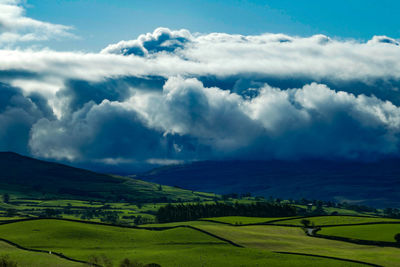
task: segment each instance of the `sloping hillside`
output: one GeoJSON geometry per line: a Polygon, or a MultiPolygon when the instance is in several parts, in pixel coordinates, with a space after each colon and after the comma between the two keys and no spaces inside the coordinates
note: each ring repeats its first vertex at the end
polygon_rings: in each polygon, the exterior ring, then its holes
{"type": "Polygon", "coordinates": [[[22,197],[49,198],[56,197],[80,199],[97,199],[113,201],[118,201],[123,200],[130,201],[151,202],[182,199],[183,200],[192,200],[198,197],[210,197],[209,195],[171,187],[156,184],[125,177],[115,176],[97,173],[60,164],[38,160],[10,152],[0,152],[0,191],[12,193],[22,197]]]}
{"type": "Polygon", "coordinates": [[[136,176],[148,181],[177,186],[190,189],[222,194],[233,193],[243,193],[250,192],[254,195],[297,199],[301,198],[331,200],[339,200],[353,201],[359,204],[366,204],[379,207],[400,207],[400,165],[398,161],[392,160],[373,163],[365,163],[322,161],[231,161],[221,162],[217,161],[197,162],[190,164],[173,166],[156,169],[136,176]]]}

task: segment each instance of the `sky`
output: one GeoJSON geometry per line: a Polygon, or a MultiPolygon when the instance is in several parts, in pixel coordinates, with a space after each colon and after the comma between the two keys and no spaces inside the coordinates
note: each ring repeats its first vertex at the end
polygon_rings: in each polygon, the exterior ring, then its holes
{"type": "Polygon", "coordinates": [[[98,170],[122,170],[128,172],[150,167],[201,160],[292,160],[315,159],[354,161],[375,160],[400,157],[400,27],[396,17],[400,4],[394,1],[157,1],[0,0],[0,149],[98,170]]]}
{"type": "Polygon", "coordinates": [[[26,12],[29,16],[39,20],[60,24],[74,26],[73,32],[82,38],[50,43],[51,47],[58,49],[68,50],[72,49],[90,51],[100,50],[109,43],[132,39],[143,33],[151,32],[158,27],[166,27],[172,29],[179,29],[184,28],[194,32],[206,33],[219,32],[238,34],[284,33],[292,35],[307,36],[315,34],[324,34],[331,37],[367,40],[376,35],[386,35],[399,39],[400,33],[400,24],[397,17],[397,12],[400,8],[400,2],[391,0],[338,0],[334,1],[300,0],[295,1],[289,0],[250,1],[238,0],[197,0],[183,1],[173,0],[169,1],[157,0],[140,1],[112,0],[28,0],[26,12]]]}

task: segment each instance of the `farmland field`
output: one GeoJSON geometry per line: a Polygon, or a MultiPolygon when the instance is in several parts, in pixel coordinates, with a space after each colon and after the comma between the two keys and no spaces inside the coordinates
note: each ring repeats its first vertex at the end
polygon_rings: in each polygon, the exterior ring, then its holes
{"type": "MultiPolygon", "coordinates": [[[[280,251],[302,253],[311,253],[313,254],[362,261],[384,266],[400,266],[400,248],[370,246],[360,245],[344,242],[312,237],[307,236],[300,227],[290,227],[270,225],[240,226],[233,226],[214,223],[207,221],[192,221],[188,222],[147,225],[146,226],[160,227],[184,225],[191,225],[195,227],[232,241],[245,247],[254,248],[269,251],[280,251]]],[[[384,230],[388,225],[386,224],[372,225],[377,236],[379,236],[381,226],[384,230]]],[[[324,234],[326,230],[343,228],[345,227],[322,227],[321,233],[324,234]]],[[[350,233],[352,229],[357,229],[365,226],[354,226],[346,226],[350,233]]],[[[392,236],[392,232],[388,235],[393,239],[394,233],[392,236]]],[[[307,218],[311,220],[313,217],[307,218]]]]}
{"type": "MultiPolygon", "coordinates": [[[[355,224],[365,223],[386,222],[398,222],[400,223],[399,219],[380,218],[374,217],[367,217],[347,216],[320,216],[316,217],[310,217],[306,219],[315,224],[317,226],[332,225],[355,224]]],[[[280,224],[293,225],[301,226],[303,218],[299,219],[297,219],[280,221],[276,222],[276,224],[280,224]]]]}
{"type": "Polygon", "coordinates": [[[271,251],[283,251],[303,253],[310,253],[320,255],[338,257],[348,259],[363,261],[385,266],[400,266],[400,249],[396,248],[358,245],[344,242],[306,236],[303,230],[298,227],[287,227],[267,225],[268,226],[247,226],[237,227],[226,225],[209,225],[197,226],[197,227],[235,242],[246,247],[256,248],[271,251]]]}
{"type": "MultiPolygon", "coordinates": [[[[157,223],[156,215],[159,208],[169,203],[104,202],[93,200],[53,199],[37,199],[19,198],[13,195],[9,201],[0,203],[0,238],[11,241],[25,248],[57,252],[73,259],[90,262],[94,259],[107,259],[116,267],[125,257],[145,264],[154,262],[166,266],[220,266],[230,262],[229,266],[362,266],[345,260],[361,261],[382,266],[399,266],[400,258],[400,249],[392,247],[367,246],[307,236],[302,228],[303,217],[257,217],[234,216],[213,217],[181,222],[157,223]],[[277,252],[308,254],[304,255],[281,254],[277,252]],[[31,217],[35,220],[17,221],[31,217]],[[109,214],[116,216],[113,220],[108,218],[109,214]],[[90,224],[86,222],[102,222],[102,224],[90,224]],[[333,259],[315,257],[320,256],[337,258],[333,259]],[[53,219],[38,219],[48,216],[53,219]],[[154,229],[177,227],[173,229],[154,229]],[[72,219],[77,221],[63,220],[59,219],[72,219]],[[264,223],[268,225],[250,225],[264,223]]],[[[327,225],[342,225],[347,224],[400,222],[399,219],[381,218],[377,213],[374,217],[350,216],[314,216],[306,217],[310,222],[322,227],[321,234],[337,235],[352,238],[394,242],[393,237],[400,224],[378,224],[363,226],[323,227],[327,225]]],[[[18,249],[7,244],[0,247],[0,256],[8,254],[11,259],[17,259],[19,266],[36,266],[26,262],[30,260],[37,266],[78,266],[82,265],[51,255],[18,249]]],[[[252,204],[258,201],[251,197],[237,200],[228,200],[224,203],[252,204]]],[[[204,200],[200,203],[213,205],[215,201],[204,200]]],[[[198,203],[186,199],[186,204],[197,205],[198,203]]],[[[345,215],[347,210],[341,209],[345,215]]],[[[183,205],[176,203],[172,205],[183,205]]]]}
{"type": "Polygon", "coordinates": [[[267,222],[291,218],[292,217],[253,217],[233,216],[228,216],[226,217],[225,217],[204,218],[204,220],[210,220],[218,222],[227,223],[234,225],[249,224],[265,223],[267,222]]]}
{"type": "MultiPolygon", "coordinates": [[[[304,256],[276,254],[271,251],[249,247],[239,248],[213,237],[193,229],[182,228],[160,231],[154,231],[124,228],[113,226],[97,225],[75,222],[56,220],[47,220],[43,219],[0,225],[0,236],[27,248],[48,250],[62,253],[71,258],[88,261],[94,256],[106,255],[115,265],[125,258],[137,260],[146,263],[155,262],[165,266],[220,266],[229,262],[229,266],[345,266],[361,266],[360,264],[345,262],[336,260],[304,256]]],[[[25,266],[22,262],[21,266],[25,266]]]]}
{"type": "Polygon", "coordinates": [[[7,255],[9,259],[13,261],[18,263],[18,266],[43,267],[51,267],[55,266],[62,267],[82,267],[87,265],[62,259],[54,255],[47,254],[45,253],[41,253],[26,251],[16,248],[4,242],[0,242],[0,256],[3,256],[7,255]]]}
{"type": "Polygon", "coordinates": [[[395,242],[394,238],[395,234],[400,233],[400,224],[376,224],[372,225],[362,225],[348,226],[328,227],[324,228],[318,233],[321,234],[326,235],[343,237],[355,239],[378,241],[395,242]]]}

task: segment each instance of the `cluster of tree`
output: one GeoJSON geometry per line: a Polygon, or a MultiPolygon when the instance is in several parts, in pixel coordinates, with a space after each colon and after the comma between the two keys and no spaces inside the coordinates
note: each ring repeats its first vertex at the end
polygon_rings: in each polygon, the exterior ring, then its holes
{"type": "Polygon", "coordinates": [[[223,200],[236,199],[244,198],[248,198],[251,197],[251,193],[247,192],[248,193],[244,193],[240,194],[236,193],[225,194],[221,196],[223,200]]]}
{"type": "Polygon", "coordinates": [[[140,215],[134,216],[136,215],[132,215],[128,216],[122,216],[122,219],[128,220],[132,220],[135,225],[147,224],[154,223],[154,220],[148,217],[147,217],[140,215]]]}
{"type": "Polygon", "coordinates": [[[371,207],[364,205],[360,205],[352,204],[345,202],[338,203],[333,201],[315,200],[311,200],[303,198],[299,200],[291,200],[290,202],[294,204],[304,205],[308,205],[311,204],[316,207],[339,208],[357,211],[358,212],[377,212],[376,208],[371,207]]]}
{"type": "MultiPolygon", "coordinates": [[[[312,209],[307,210],[303,210],[303,213],[314,215],[323,215],[328,214],[324,211],[323,207],[330,208],[339,208],[357,211],[358,212],[371,212],[376,213],[378,212],[376,208],[371,207],[364,205],[358,205],[345,202],[337,203],[339,202],[310,199],[303,198],[296,200],[291,199],[285,200],[279,198],[275,198],[271,196],[266,200],[271,203],[285,203],[290,204],[305,205],[311,207],[317,207],[312,209]]],[[[250,193],[241,194],[235,193],[226,194],[222,195],[222,200],[238,199],[251,197],[250,193]]],[[[264,197],[254,197],[255,200],[260,201],[265,201],[264,197]]],[[[396,215],[396,212],[392,213],[392,214],[396,215]]]]}
{"type": "Polygon", "coordinates": [[[385,217],[396,218],[400,218],[400,209],[396,208],[388,208],[384,209],[384,215],[385,217]]]}
{"type": "Polygon", "coordinates": [[[10,198],[9,194],[5,193],[4,195],[3,193],[2,199],[3,197],[3,202],[7,204],[9,203],[10,199],[10,198]]]}
{"type": "MultiPolygon", "coordinates": [[[[101,254],[103,255],[94,255],[89,258],[89,265],[92,266],[97,266],[112,267],[114,266],[111,259],[106,256],[107,255],[101,254]]],[[[117,266],[122,267],[160,267],[162,266],[156,263],[144,264],[136,260],[131,260],[127,258],[126,258],[117,266]]]]}
{"type": "Polygon", "coordinates": [[[11,258],[7,255],[3,255],[1,256],[0,257],[0,267],[16,267],[18,266],[16,262],[10,259],[11,258]]]}
{"type": "Polygon", "coordinates": [[[376,213],[378,209],[364,205],[360,205],[352,204],[345,202],[342,203],[338,203],[336,206],[336,207],[341,208],[352,210],[359,212],[372,212],[376,213]]]}
{"type": "Polygon", "coordinates": [[[64,208],[58,208],[60,209],[52,208],[48,208],[41,210],[38,215],[39,217],[50,218],[60,218],[63,214],[70,215],[75,215],[79,216],[82,220],[100,219],[101,222],[111,223],[114,224],[118,223],[119,219],[119,213],[121,212],[115,211],[106,210],[99,208],[90,208],[82,210],[80,209],[72,209],[69,207],[64,208]]]}
{"type": "Polygon", "coordinates": [[[234,204],[217,202],[213,204],[181,204],[175,205],[169,204],[163,207],[160,207],[156,215],[157,221],[161,223],[168,222],[184,221],[195,220],[201,218],[228,216],[241,216],[264,217],[277,217],[296,216],[296,208],[288,204],[284,204],[264,202],[259,202],[251,204],[241,204],[236,202],[234,204]]]}
{"type": "Polygon", "coordinates": [[[74,215],[79,217],[83,220],[100,219],[101,222],[109,223],[114,224],[124,224],[120,220],[120,218],[127,220],[131,220],[135,225],[146,224],[154,222],[151,218],[139,215],[135,216],[136,215],[124,216],[120,217],[122,212],[118,211],[108,210],[103,209],[103,207],[109,208],[109,205],[105,205],[101,208],[74,209],[70,207],[60,208],[57,209],[53,208],[48,208],[41,210],[38,216],[45,218],[61,218],[63,214],[70,215],[74,215]]]}
{"type": "Polygon", "coordinates": [[[400,233],[396,233],[398,234],[395,234],[394,238],[398,244],[399,242],[400,244],[400,233]]]}

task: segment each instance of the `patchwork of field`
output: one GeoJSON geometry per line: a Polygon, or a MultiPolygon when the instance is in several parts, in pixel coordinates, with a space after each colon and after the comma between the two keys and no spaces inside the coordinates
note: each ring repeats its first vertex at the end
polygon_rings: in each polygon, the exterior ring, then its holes
{"type": "Polygon", "coordinates": [[[228,216],[226,217],[222,217],[204,218],[203,220],[213,221],[218,222],[230,224],[234,225],[253,224],[266,223],[274,221],[278,221],[288,219],[293,219],[293,217],[253,217],[233,216],[228,216]]]}
{"type": "MultiPolygon", "coordinates": [[[[43,200],[33,199],[19,199],[14,197],[8,204],[0,202],[0,221],[11,220],[34,217],[54,217],[54,214],[50,216],[46,214],[46,210],[54,210],[60,212],[55,217],[61,218],[83,220],[98,222],[102,220],[98,217],[92,218],[86,215],[94,210],[100,210],[106,212],[114,212],[118,214],[118,224],[131,225],[135,225],[133,218],[141,216],[144,222],[140,223],[155,223],[155,214],[159,208],[169,203],[146,203],[104,202],[66,199],[43,200]],[[13,214],[7,214],[6,210],[14,210],[13,214]]],[[[264,219],[247,217],[236,217],[241,219],[237,222],[249,223],[253,223],[265,220],[264,219]]],[[[235,202],[243,204],[250,204],[256,202],[254,198],[236,200],[235,202]]],[[[206,204],[213,204],[215,201],[202,200],[201,203],[206,204]]],[[[185,204],[194,204],[198,202],[185,202],[185,204]]],[[[212,194],[203,193],[211,198],[212,194]]],[[[203,194],[202,193],[193,192],[197,194],[203,194]]],[[[230,203],[228,200],[224,202],[230,203]]],[[[227,217],[227,220],[232,220],[227,217]]]]}
{"type": "MultiPolygon", "coordinates": [[[[335,225],[358,224],[366,223],[389,222],[396,222],[400,223],[400,219],[381,218],[375,217],[369,217],[347,216],[318,216],[316,217],[309,217],[305,219],[309,220],[312,224],[313,223],[317,226],[335,225]]],[[[278,221],[274,222],[277,224],[291,225],[302,226],[302,220],[305,218],[300,218],[298,219],[294,219],[278,221]]]]}
{"type": "MultiPolygon", "coordinates": [[[[71,261],[59,257],[55,254],[59,253],[71,259],[87,262],[91,262],[95,258],[105,258],[114,266],[119,266],[120,262],[126,258],[144,263],[156,263],[162,266],[251,266],[364,266],[368,264],[375,266],[400,266],[400,247],[361,245],[347,242],[309,236],[304,233],[301,222],[304,218],[261,218],[232,216],[228,217],[209,218],[195,221],[157,224],[148,224],[137,227],[126,227],[79,221],[73,221],[61,219],[36,219],[12,222],[5,220],[0,225],[0,238],[20,247],[19,248],[0,241],[0,256],[8,254],[10,259],[18,262],[18,266],[84,266],[84,264],[71,261]],[[22,250],[21,247],[32,250],[33,251],[22,250]]],[[[393,242],[395,245],[394,235],[400,232],[400,220],[374,217],[338,216],[319,216],[305,218],[323,228],[318,233],[322,235],[334,236],[365,240],[393,242]],[[359,223],[369,223],[364,226],[359,223]]]]}
{"type": "MultiPolygon", "coordinates": [[[[362,266],[361,264],[345,262],[339,260],[297,255],[278,254],[267,250],[250,247],[240,248],[201,231],[184,227],[160,231],[154,231],[84,223],[59,220],[50,220],[42,219],[5,224],[0,226],[0,237],[11,241],[25,248],[58,252],[68,257],[84,261],[88,261],[95,256],[105,255],[115,266],[125,258],[136,260],[145,263],[155,262],[163,266],[222,266],[228,264],[232,266],[362,266]]],[[[32,266],[20,261],[20,266],[32,266]]],[[[26,252],[21,250],[21,257],[26,252]]],[[[2,254],[7,251],[0,249],[2,254]]],[[[54,256],[55,260],[60,260],[54,256]]]]}
{"type": "Polygon", "coordinates": [[[10,260],[18,263],[18,266],[43,267],[52,267],[56,266],[59,267],[82,267],[87,266],[86,264],[78,263],[60,258],[50,254],[46,253],[41,253],[22,250],[4,242],[0,242],[0,255],[7,255],[10,260]]]}
{"type": "Polygon", "coordinates": [[[320,234],[332,236],[336,236],[354,239],[367,240],[374,241],[393,242],[397,242],[394,238],[395,234],[400,233],[400,224],[374,224],[370,225],[362,225],[346,226],[328,227],[324,228],[318,233],[320,234]]]}
{"type": "Polygon", "coordinates": [[[344,242],[312,237],[307,236],[301,228],[295,227],[271,226],[250,226],[236,227],[225,225],[206,225],[202,226],[196,226],[202,229],[232,241],[243,246],[261,249],[271,251],[281,251],[301,253],[305,253],[363,261],[384,266],[400,266],[400,249],[396,248],[368,246],[355,244],[344,242]]]}
{"type": "MultiPolygon", "coordinates": [[[[307,236],[301,226],[301,219],[294,219],[288,220],[285,218],[275,223],[282,224],[286,221],[288,225],[298,225],[298,227],[292,227],[273,225],[248,225],[241,226],[233,223],[243,218],[234,216],[232,217],[210,218],[214,221],[220,221],[226,223],[232,223],[233,225],[222,224],[209,221],[200,221],[176,223],[153,225],[161,227],[164,226],[190,225],[231,241],[245,247],[255,248],[268,251],[279,251],[310,254],[361,261],[382,266],[400,266],[400,248],[390,247],[360,245],[351,243],[307,236]]],[[[332,225],[355,224],[350,226],[322,227],[320,234],[346,237],[366,240],[387,241],[394,242],[394,235],[400,232],[400,224],[386,224],[393,222],[399,222],[399,220],[383,218],[369,217],[331,216],[321,216],[317,217],[309,217],[305,219],[312,221],[317,225],[332,225]],[[375,223],[368,225],[356,225],[360,223],[375,223]]],[[[257,223],[270,218],[257,218],[253,221],[251,217],[245,218],[248,223],[257,223]]]]}

